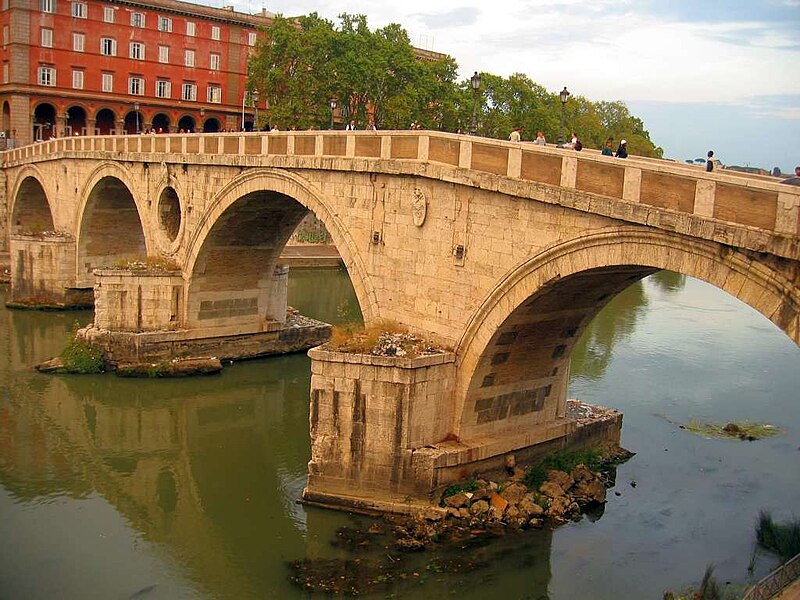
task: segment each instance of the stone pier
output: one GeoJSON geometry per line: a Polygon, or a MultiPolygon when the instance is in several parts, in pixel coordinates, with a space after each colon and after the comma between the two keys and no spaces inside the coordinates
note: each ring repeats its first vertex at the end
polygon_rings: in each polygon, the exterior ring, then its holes
{"type": "Polygon", "coordinates": [[[503,434],[470,440],[459,440],[450,433],[453,422],[452,397],[457,367],[454,353],[445,353],[408,358],[354,354],[315,348],[310,351],[312,373],[309,420],[312,444],[308,484],[303,494],[304,502],[349,510],[407,513],[430,506],[444,487],[451,483],[501,469],[508,455],[513,453],[517,461],[525,462],[552,451],[586,447],[619,446],[622,414],[609,410],[602,419],[587,420],[563,413],[529,428],[524,434],[509,437],[503,434]]]}
{"type": "Polygon", "coordinates": [[[8,305],[14,307],[58,308],[84,308],[92,304],[92,290],[75,288],[75,241],[70,235],[49,232],[28,235],[14,234],[10,236],[10,247],[9,251],[12,295],[8,305]]]}
{"type": "MultiPolygon", "coordinates": [[[[215,357],[221,360],[234,360],[302,351],[325,342],[330,336],[330,325],[301,315],[287,306],[288,267],[278,266],[259,304],[260,317],[237,325],[200,326],[185,323],[182,317],[186,286],[182,273],[145,270],[98,269],[94,271],[96,282],[94,289],[95,319],[92,325],[79,331],[79,336],[102,348],[108,364],[153,362],[173,358],[200,357],[215,357]]],[[[216,312],[252,312],[250,307],[228,302],[216,312]]],[[[208,311],[216,310],[213,304],[208,311]]]]}

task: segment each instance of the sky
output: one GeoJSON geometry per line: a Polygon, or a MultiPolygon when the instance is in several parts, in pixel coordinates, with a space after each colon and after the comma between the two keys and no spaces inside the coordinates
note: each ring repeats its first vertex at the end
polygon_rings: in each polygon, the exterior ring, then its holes
{"type": "MultiPolygon", "coordinates": [[[[399,0],[395,1],[351,0],[235,0],[235,9],[251,14],[265,10],[288,17],[314,12],[337,23],[339,13],[364,14],[372,30],[396,22],[406,29],[414,46],[448,54],[458,62],[460,76],[466,80],[476,70],[506,77],[514,73],[523,73],[555,94],[563,88],[594,101],[624,101],[634,115],[642,119],[654,143],[664,148],[665,157],[681,160],[703,157],[710,148],[724,165],[756,166],[768,169],[778,166],[786,174],[800,164],[800,0],[493,0],[399,0]]],[[[229,1],[204,0],[209,5],[221,6],[229,1]]]]}

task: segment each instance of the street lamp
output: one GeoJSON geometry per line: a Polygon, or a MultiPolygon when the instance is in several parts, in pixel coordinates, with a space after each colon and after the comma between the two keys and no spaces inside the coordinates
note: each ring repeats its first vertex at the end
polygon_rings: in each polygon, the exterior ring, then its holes
{"type": "Polygon", "coordinates": [[[478,97],[481,85],[481,76],[476,70],[470,80],[473,93],[473,108],[470,131],[472,135],[476,135],[477,123],[477,109],[478,97]]]}
{"type": "Polygon", "coordinates": [[[254,109],[254,130],[258,131],[258,113],[259,91],[254,89],[251,94],[251,98],[254,109]]]}
{"type": "Polygon", "coordinates": [[[134,102],[134,107],[136,122],[136,133],[139,134],[140,132],[139,112],[139,108],[140,106],[138,102],[134,102]]]}
{"type": "Polygon", "coordinates": [[[562,106],[560,128],[559,132],[558,145],[562,146],[564,142],[563,132],[564,128],[564,124],[565,106],[570,95],[570,94],[565,85],[563,89],[559,94],[562,106]]]}
{"type": "Polygon", "coordinates": [[[245,131],[245,110],[246,104],[250,91],[245,89],[243,93],[242,103],[241,118],[241,131],[245,131]]]}
{"type": "Polygon", "coordinates": [[[337,99],[335,98],[331,98],[329,102],[329,104],[331,111],[330,121],[330,125],[329,129],[333,130],[334,128],[334,116],[335,110],[337,106],[337,99]]]}

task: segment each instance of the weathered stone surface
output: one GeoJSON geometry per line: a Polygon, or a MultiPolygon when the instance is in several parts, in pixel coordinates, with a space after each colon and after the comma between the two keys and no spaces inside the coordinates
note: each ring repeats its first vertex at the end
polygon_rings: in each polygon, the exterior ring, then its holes
{"type": "Polygon", "coordinates": [[[490,498],[490,502],[491,506],[497,510],[501,516],[505,511],[509,504],[509,502],[502,496],[496,493],[492,493],[490,498]]]}
{"type": "Polygon", "coordinates": [[[574,482],[587,481],[592,481],[595,477],[594,473],[590,469],[584,465],[580,464],[573,469],[570,474],[574,482]]]}
{"type": "Polygon", "coordinates": [[[510,504],[518,504],[528,492],[528,490],[526,486],[520,483],[511,483],[504,488],[502,495],[510,504]]]}
{"type": "Polygon", "coordinates": [[[535,502],[535,496],[532,494],[527,494],[518,504],[519,509],[522,514],[528,517],[537,517],[543,514],[544,510],[540,505],[535,502]]]}
{"type": "Polygon", "coordinates": [[[471,515],[481,515],[485,513],[489,510],[490,506],[488,502],[484,500],[479,500],[471,505],[470,510],[471,515]]]}
{"type": "Polygon", "coordinates": [[[562,487],[556,483],[549,481],[547,481],[541,485],[539,489],[541,493],[551,498],[562,497],[565,493],[562,487]]]}
{"type": "Polygon", "coordinates": [[[444,501],[445,506],[455,508],[459,508],[464,507],[468,505],[473,494],[468,494],[464,492],[461,492],[445,498],[444,501]]]}
{"type": "Polygon", "coordinates": [[[575,484],[570,491],[576,501],[582,504],[586,504],[595,502],[600,503],[604,502],[606,497],[606,488],[598,478],[594,477],[590,480],[583,479],[575,484]]]}
{"type": "Polygon", "coordinates": [[[568,497],[562,495],[558,496],[552,497],[549,505],[545,512],[546,515],[551,518],[562,518],[569,511],[570,507],[574,502],[568,497]]]}
{"type": "Polygon", "coordinates": [[[547,473],[547,480],[560,486],[564,491],[568,490],[573,485],[574,481],[572,477],[569,474],[562,471],[554,470],[548,470],[547,473]]]}
{"type": "Polygon", "coordinates": [[[117,365],[116,374],[121,377],[160,378],[166,378],[216,374],[222,371],[221,361],[215,357],[205,358],[177,359],[154,363],[121,363],[117,365]]]}

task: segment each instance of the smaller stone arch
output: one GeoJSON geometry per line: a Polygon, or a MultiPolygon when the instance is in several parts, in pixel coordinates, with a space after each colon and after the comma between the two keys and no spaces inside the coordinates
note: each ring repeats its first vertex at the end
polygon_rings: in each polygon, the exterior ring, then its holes
{"type": "Polygon", "coordinates": [[[153,248],[152,233],[145,225],[146,212],[142,208],[142,201],[133,194],[135,188],[130,180],[130,173],[117,163],[103,162],[90,173],[80,194],[81,201],[75,216],[75,225],[77,248],[77,287],[85,288],[93,286],[92,270],[125,259],[148,256],[148,249],[153,248]]]}
{"type": "Polygon", "coordinates": [[[11,209],[10,233],[20,235],[33,235],[45,232],[53,232],[56,228],[47,193],[41,182],[41,177],[31,173],[21,178],[20,182],[14,193],[11,209]]]}

